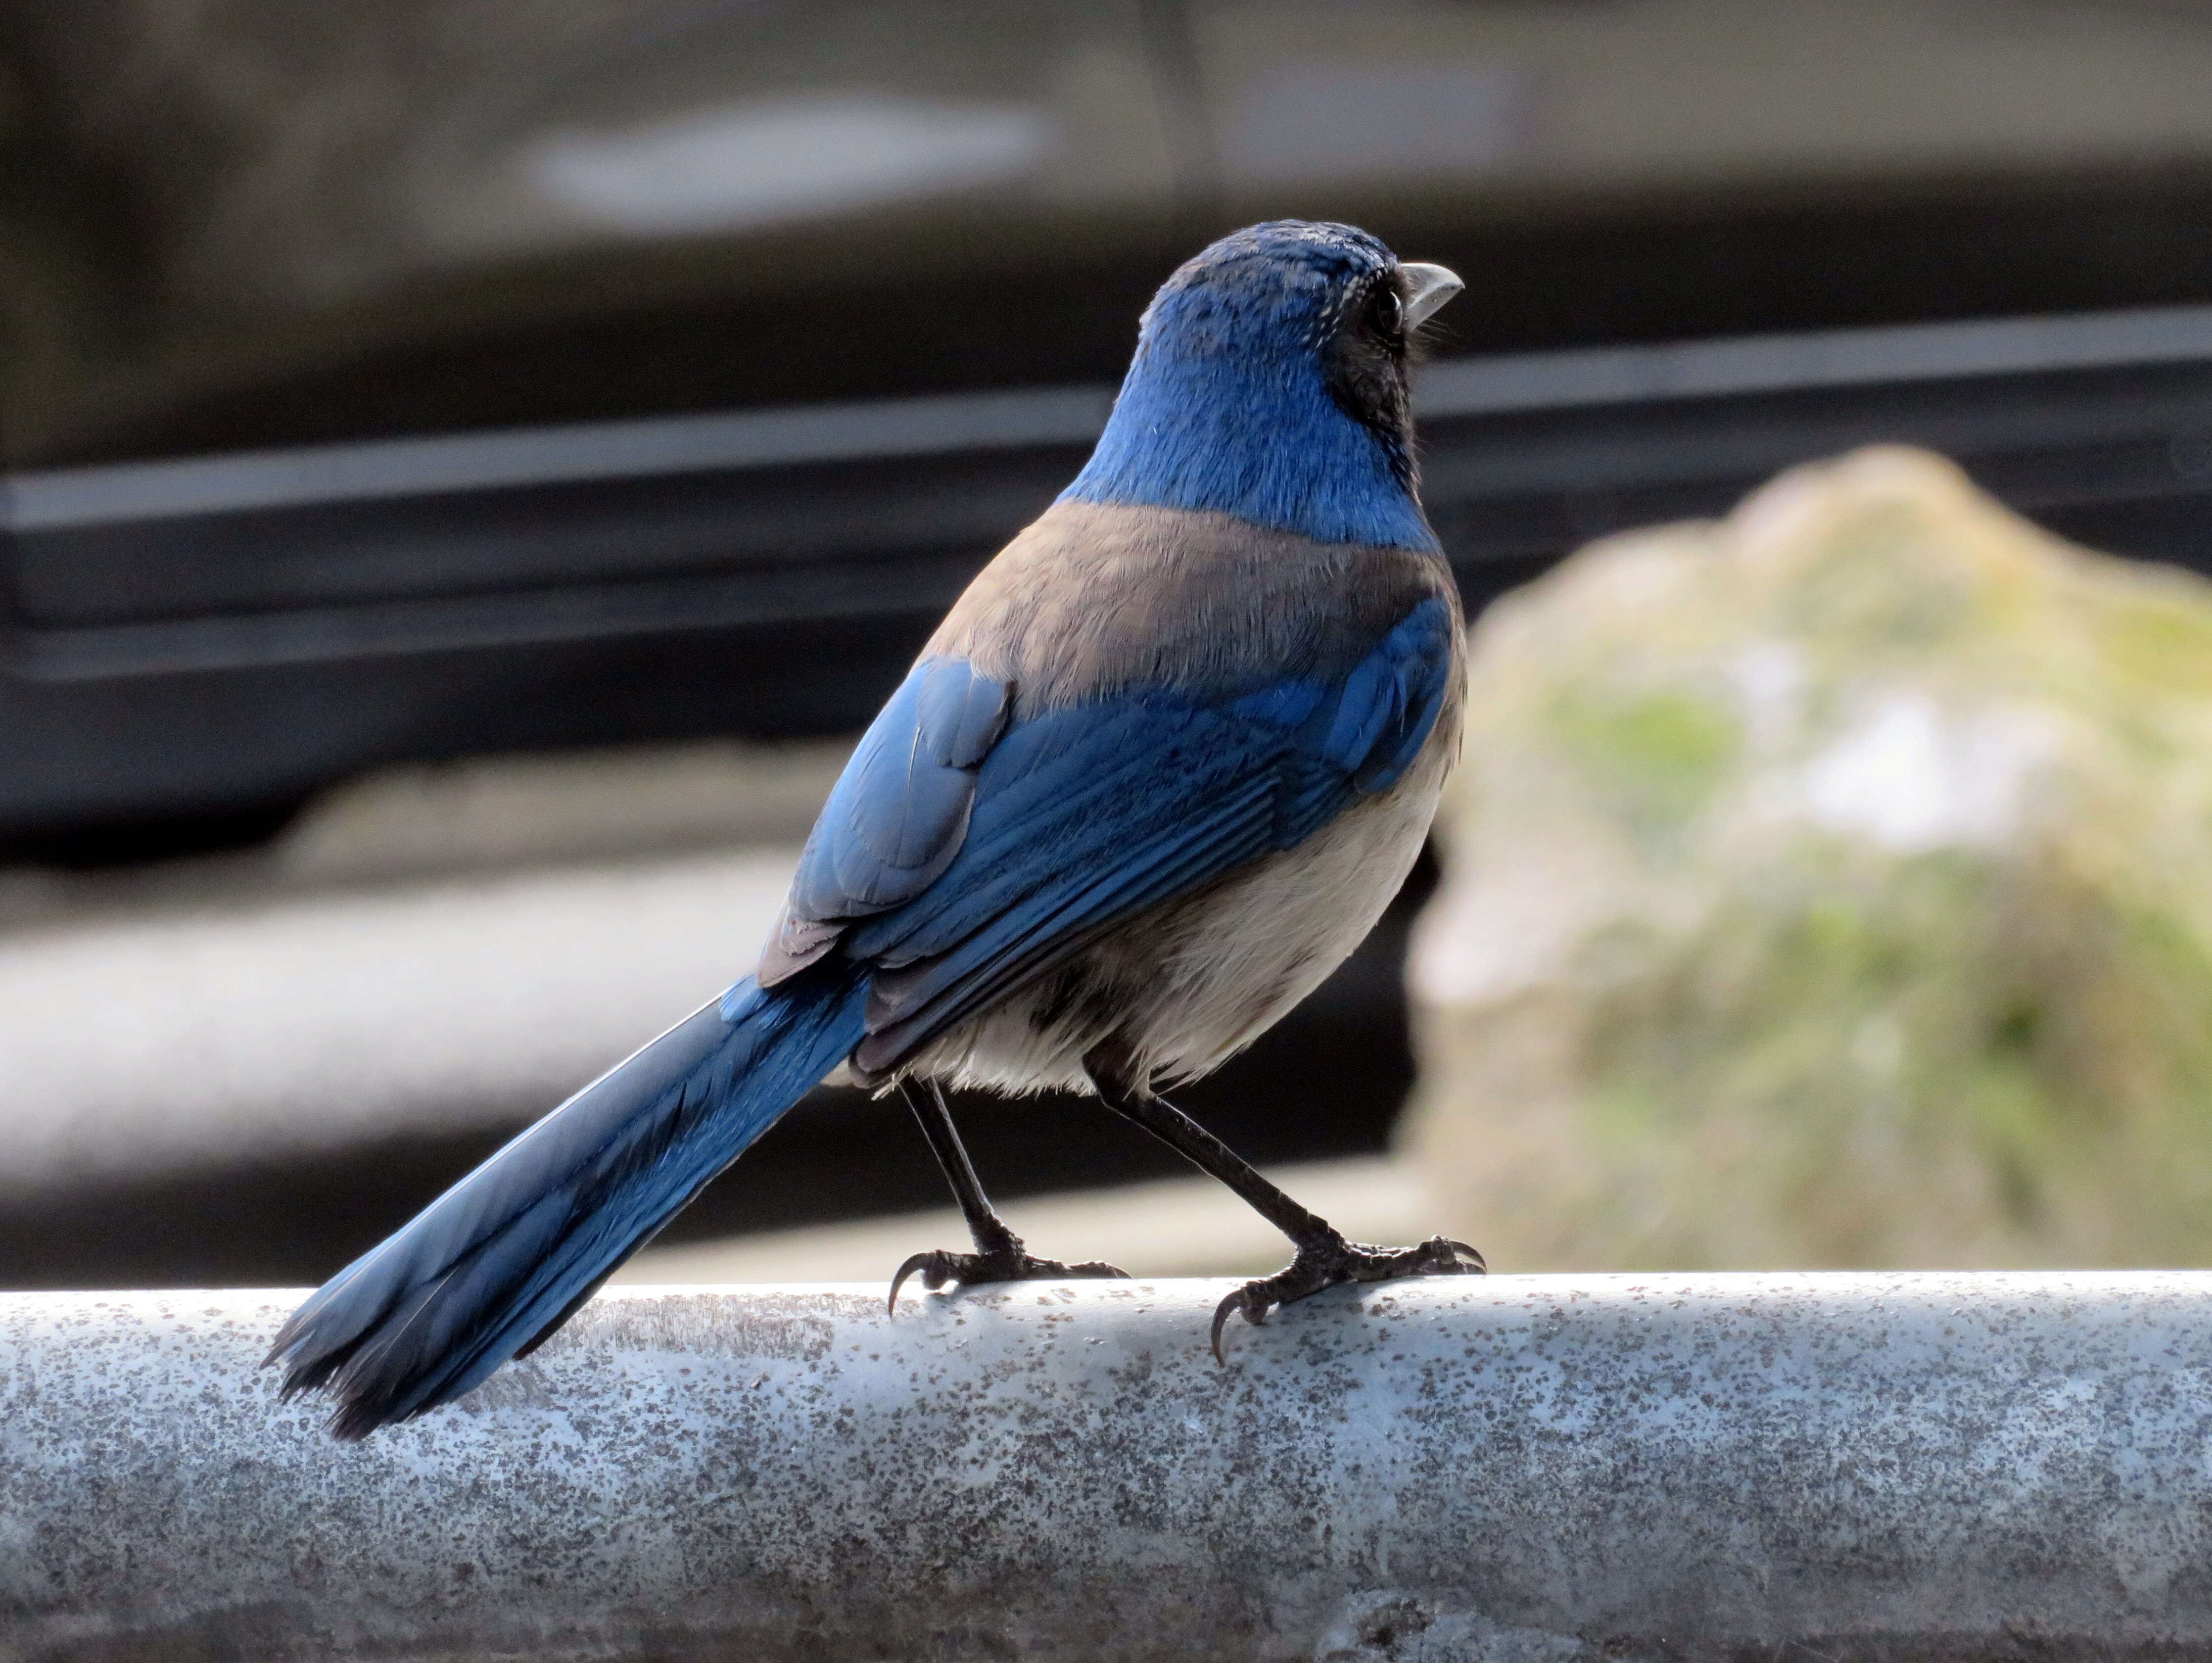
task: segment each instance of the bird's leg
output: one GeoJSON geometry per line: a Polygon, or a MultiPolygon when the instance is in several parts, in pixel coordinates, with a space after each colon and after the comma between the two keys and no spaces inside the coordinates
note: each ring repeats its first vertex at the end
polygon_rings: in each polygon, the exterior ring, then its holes
{"type": "Polygon", "coordinates": [[[887,1305],[894,1313],[899,1289],[908,1276],[920,1273],[925,1288],[933,1291],[951,1283],[966,1285],[1029,1279],[1125,1276],[1127,1273],[1107,1263],[1094,1261],[1073,1265],[1033,1257],[989,1203],[952,1121],[940,1088],[933,1080],[917,1083],[902,1080],[899,1091],[914,1112],[952,1190],[968,1226],[975,1251],[968,1254],[939,1250],[916,1253],[905,1261],[893,1277],[887,1305]]]}
{"type": "Polygon", "coordinates": [[[1291,1198],[1187,1115],[1159,1097],[1117,1078],[1106,1057],[1085,1060],[1101,1099],[1110,1109],[1165,1143],[1226,1185],[1289,1238],[1295,1250],[1291,1264],[1273,1276],[1249,1282],[1219,1303],[1213,1319],[1211,1339],[1217,1359],[1224,1361],[1220,1337],[1231,1315],[1240,1313],[1251,1325],[1261,1325],[1271,1308],[1347,1282],[1379,1282],[1407,1276],[1481,1274],[1487,1269],[1481,1253],[1465,1244],[1439,1235],[1411,1248],[1389,1249],[1350,1242],[1334,1227],[1291,1198]]]}

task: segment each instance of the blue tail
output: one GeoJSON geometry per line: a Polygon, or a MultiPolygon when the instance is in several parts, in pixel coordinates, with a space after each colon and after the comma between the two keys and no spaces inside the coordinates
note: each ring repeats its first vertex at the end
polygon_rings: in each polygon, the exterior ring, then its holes
{"type": "Polygon", "coordinates": [[[293,1315],[278,1335],[268,1361],[285,1365],[284,1396],[326,1385],[340,1402],[330,1429],[348,1441],[453,1400],[551,1335],[611,1273],[852,1051],[864,1033],[865,971],[839,959],[764,992],[750,977],[584,1089],[497,1152],[404,1228],[331,1279],[293,1315]]]}

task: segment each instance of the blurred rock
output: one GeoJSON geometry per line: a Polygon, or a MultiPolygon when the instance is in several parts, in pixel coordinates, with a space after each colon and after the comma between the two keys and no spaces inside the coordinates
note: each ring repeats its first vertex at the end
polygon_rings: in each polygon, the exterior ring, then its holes
{"type": "Polygon", "coordinates": [[[1417,931],[1410,970],[1425,1072],[1403,1133],[1442,1209],[1435,1223],[1482,1246],[1498,1269],[2212,1264],[2212,585],[2071,548],[2007,513],[1936,457],[1884,448],[1784,476],[1720,523],[1672,527],[1601,542],[1491,611],[1476,628],[1467,752],[1439,822],[1448,877],[1417,931]]]}

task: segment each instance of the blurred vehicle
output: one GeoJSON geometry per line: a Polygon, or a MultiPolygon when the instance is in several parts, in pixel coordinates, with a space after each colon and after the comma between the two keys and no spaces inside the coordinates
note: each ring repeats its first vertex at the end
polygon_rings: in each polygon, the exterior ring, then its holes
{"type": "MultiPolygon", "coordinates": [[[[258,0],[0,0],[0,841],[17,861],[81,867],[252,844],[340,782],[392,764],[584,746],[839,734],[862,724],[964,578],[1071,476],[1103,418],[1146,298],[1171,265],[1224,228],[1275,215],[1351,219],[1469,279],[1422,385],[1427,501],[1474,606],[1606,530],[1722,508],[1776,467],[1870,439],[1940,448],[2014,505],[2092,545],[2211,569],[2212,122],[2212,10],[2171,4],[1958,0],[1446,0],[1238,6],[1211,0],[701,6],[669,0],[409,1],[333,11],[258,0]]],[[[1209,1106],[1275,1128],[1274,1160],[1376,1146],[1408,1078],[1393,942],[1380,941],[1209,1106]],[[1330,1100],[1289,1124],[1273,1102],[1301,1083],[1330,1100]]],[[[404,1215],[460,1152],[441,1145],[376,1216],[404,1215]]],[[[200,1205],[167,1191],[117,1192],[116,1216],[200,1205]]],[[[1097,1167],[1075,1131],[1044,1184],[1097,1167]]],[[[60,1215],[17,1211],[19,1260],[60,1215]]]]}
{"type": "MultiPolygon", "coordinates": [[[[2190,6],[1905,0],[1606,0],[1243,6],[1188,0],[898,6],[413,0],[325,15],[265,1],[15,0],[0,8],[0,423],[9,596],[0,833],[64,852],[142,825],[146,843],[252,832],[365,765],[404,758],[656,738],[842,731],[861,721],[963,575],[1058,490],[1097,426],[1148,294],[1171,265],[1225,227],[1275,215],[1347,217],[1470,278],[1441,347],[1454,355],[2125,307],[2212,298],[2212,15],[2190,6]]],[[[1739,414],[1725,375],[1665,412],[1669,448],[1627,468],[1609,442],[1502,487],[1484,458],[1612,423],[1624,403],[1585,393],[1564,414],[1536,375],[1521,400],[1477,377],[1431,404],[1429,495],[1477,599],[1625,514],[1716,507],[1742,483],[1832,436],[1807,431],[1716,466],[1739,414]],[[1615,508],[1619,490],[1681,483],[1692,490],[1615,508]],[[1522,529],[1494,533],[1503,493],[1522,529]]],[[[1977,388],[2005,418],[2116,394],[2063,384],[1977,388]]],[[[1904,396],[1858,395],[1869,430],[1916,420],[1930,368],[1905,356],[1904,396]]],[[[2021,443],[2079,450],[2063,418],[2021,443]]],[[[1787,397],[1787,359],[1749,390],[1787,397]]]]}

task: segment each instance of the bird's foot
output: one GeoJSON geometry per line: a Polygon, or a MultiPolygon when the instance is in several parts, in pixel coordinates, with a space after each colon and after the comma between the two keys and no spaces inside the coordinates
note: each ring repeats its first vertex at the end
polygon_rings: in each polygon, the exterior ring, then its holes
{"type": "Polygon", "coordinates": [[[1128,1273],[1103,1260],[1072,1264],[1030,1256],[1017,1240],[1010,1246],[977,1252],[957,1252],[939,1250],[915,1253],[901,1265],[890,1285],[886,1310],[894,1313],[900,1288],[908,1277],[919,1273],[925,1288],[933,1292],[951,1284],[967,1287],[1000,1282],[1090,1278],[1126,1278],[1128,1273]]]}
{"type": "Polygon", "coordinates": [[[1271,1310],[1328,1288],[1347,1282],[1374,1282],[1414,1276],[1481,1275],[1487,1271],[1482,1253],[1466,1244],[1437,1236],[1409,1249],[1387,1249],[1352,1243],[1334,1229],[1300,1246],[1291,1264],[1273,1275],[1249,1282],[1226,1297],[1217,1308],[1212,1328],[1212,1345],[1218,1360],[1226,1364],[1221,1340],[1224,1325],[1232,1315],[1241,1313],[1248,1324],[1261,1325],[1271,1310]]]}

